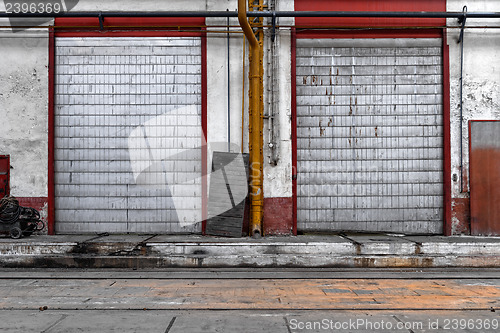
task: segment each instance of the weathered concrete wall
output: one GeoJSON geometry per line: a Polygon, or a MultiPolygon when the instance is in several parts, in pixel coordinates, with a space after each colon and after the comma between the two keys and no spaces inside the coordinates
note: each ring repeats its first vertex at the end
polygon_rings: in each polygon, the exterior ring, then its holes
{"type": "MultiPolygon", "coordinates": [[[[207,26],[216,26],[207,30],[214,32],[207,34],[207,119],[208,135],[207,140],[210,151],[228,151],[227,141],[236,144],[231,149],[240,152],[242,146],[244,152],[248,152],[248,43],[246,43],[245,54],[243,54],[243,44],[244,36],[239,28],[231,28],[229,35],[229,64],[228,60],[228,35],[224,26],[227,24],[227,18],[206,18],[207,26]],[[242,130],[242,106],[243,98],[245,103],[244,110],[245,124],[242,130]],[[228,106],[230,110],[230,125],[228,121],[228,106]],[[245,89],[241,88],[243,79],[245,79],[245,89]],[[246,67],[243,69],[243,57],[245,57],[246,67]],[[243,130],[244,139],[242,143],[242,131],[243,130]],[[230,129],[228,133],[228,125],[230,129]]],[[[214,11],[224,11],[228,9],[234,12],[237,8],[237,2],[233,0],[227,1],[210,1],[207,5],[207,10],[214,11]]],[[[232,18],[228,21],[231,26],[239,26],[237,18],[232,18]]]]}
{"type": "MultiPolygon", "coordinates": [[[[268,131],[270,124],[269,119],[265,120],[264,135],[264,154],[265,158],[264,171],[264,196],[268,198],[275,197],[292,197],[292,169],[291,120],[291,34],[290,29],[282,28],[277,30],[275,55],[276,59],[273,72],[265,75],[264,77],[271,76],[267,81],[267,84],[272,84],[272,75],[276,77],[273,84],[277,85],[274,90],[275,97],[274,116],[277,122],[277,131],[274,139],[277,146],[277,164],[271,163],[269,156],[272,155],[269,145],[270,141],[268,131]]],[[[276,10],[281,11],[294,11],[294,2],[282,0],[276,2],[276,10]]],[[[289,18],[280,18],[277,23],[283,25],[291,25],[294,20],[289,18]]],[[[265,61],[267,69],[269,71],[270,64],[265,61]]],[[[271,43],[270,35],[266,42],[271,43]]],[[[264,111],[267,115],[270,110],[264,111]]],[[[265,89],[267,94],[270,89],[265,89]]],[[[270,106],[265,103],[265,108],[270,106]]],[[[268,24],[272,24],[269,20],[268,24]]]]}
{"type": "MultiPolygon", "coordinates": [[[[496,29],[474,28],[480,26],[500,26],[500,19],[467,19],[464,38],[463,77],[463,121],[461,126],[459,116],[460,110],[460,44],[457,43],[459,36],[460,29],[448,29],[448,43],[450,51],[450,84],[451,126],[451,165],[452,187],[452,233],[457,234],[469,231],[463,227],[470,224],[462,219],[469,217],[469,212],[464,212],[463,204],[469,196],[469,148],[468,125],[469,120],[500,120],[500,31],[496,29]],[[460,125],[462,129],[464,190],[460,190],[460,125]]],[[[447,0],[447,11],[461,11],[465,4],[469,12],[500,12],[500,2],[495,0],[477,0],[471,1],[447,0]]],[[[448,25],[458,26],[457,20],[448,19],[448,25]]]]}
{"type": "Polygon", "coordinates": [[[3,29],[0,33],[0,94],[0,113],[2,124],[0,131],[0,154],[9,154],[11,158],[11,194],[18,197],[47,197],[47,167],[48,157],[47,133],[48,111],[48,35],[46,31],[28,32],[19,32],[15,33],[3,29]]]}

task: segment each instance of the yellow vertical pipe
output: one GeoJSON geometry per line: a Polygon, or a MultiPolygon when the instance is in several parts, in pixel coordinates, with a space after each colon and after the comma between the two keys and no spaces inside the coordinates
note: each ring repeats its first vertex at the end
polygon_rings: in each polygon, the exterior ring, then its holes
{"type": "MultiPolygon", "coordinates": [[[[245,111],[245,78],[244,74],[242,76],[242,99],[241,104],[242,102],[241,117],[241,152],[243,155],[244,149],[244,132],[245,114],[244,109],[245,111]]],[[[242,69],[243,73],[246,72],[245,71],[246,45],[246,38],[247,37],[243,36],[243,42],[242,69]]]]}
{"type": "Polygon", "coordinates": [[[250,236],[258,236],[262,235],[263,199],[263,159],[262,134],[263,120],[260,112],[263,101],[260,90],[260,83],[262,75],[260,72],[260,46],[258,41],[253,32],[246,15],[246,0],[238,0],[238,19],[244,33],[249,42],[250,57],[249,72],[249,141],[250,183],[250,236]]]}

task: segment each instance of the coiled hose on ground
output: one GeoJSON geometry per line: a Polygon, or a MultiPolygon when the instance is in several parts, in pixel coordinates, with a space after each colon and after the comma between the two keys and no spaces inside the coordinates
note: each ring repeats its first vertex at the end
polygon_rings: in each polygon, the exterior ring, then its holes
{"type": "Polygon", "coordinates": [[[10,224],[15,222],[19,217],[21,215],[22,209],[18,201],[15,197],[5,197],[0,200],[0,223],[10,224]]]}
{"type": "Polygon", "coordinates": [[[23,236],[29,236],[34,232],[44,230],[45,224],[40,217],[40,213],[36,209],[29,207],[23,207],[19,205],[19,201],[14,197],[5,197],[0,200],[0,233],[9,233],[11,238],[17,239],[23,236]]]}

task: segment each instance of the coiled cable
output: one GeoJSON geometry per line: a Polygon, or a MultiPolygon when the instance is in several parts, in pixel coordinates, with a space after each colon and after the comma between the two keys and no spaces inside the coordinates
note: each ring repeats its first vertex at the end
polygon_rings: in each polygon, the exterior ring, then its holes
{"type": "Polygon", "coordinates": [[[15,222],[18,219],[22,212],[22,210],[17,199],[14,197],[5,197],[0,200],[0,223],[10,224],[15,222]]]}

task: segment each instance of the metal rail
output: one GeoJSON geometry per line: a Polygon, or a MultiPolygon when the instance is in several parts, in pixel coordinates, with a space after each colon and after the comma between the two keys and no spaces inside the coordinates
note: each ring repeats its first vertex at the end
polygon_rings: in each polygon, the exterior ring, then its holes
{"type": "MultiPolygon", "coordinates": [[[[17,18],[29,18],[44,17],[48,18],[73,17],[172,17],[238,17],[238,11],[161,11],[155,12],[133,11],[115,12],[117,11],[95,11],[75,12],[50,13],[8,13],[4,12],[0,13],[0,17],[17,18]]],[[[245,14],[249,17],[345,17],[380,18],[462,18],[465,14],[462,12],[378,12],[356,11],[249,11],[245,14]]],[[[500,12],[469,12],[466,14],[468,19],[479,18],[500,18],[500,12]]]]}
{"type": "MultiPolygon", "coordinates": [[[[360,18],[358,17],[371,18],[458,18],[464,17],[464,12],[382,12],[360,11],[266,11],[264,12],[254,12],[248,13],[248,16],[263,17],[274,17],[272,16],[281,17],[353,17],[360,18]]],[[[471,12],[467,13],[467,18],[500,18],[500,12],[476,12],[472,13],[471,12]]]]}

